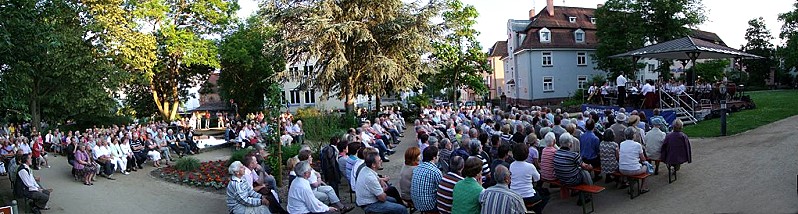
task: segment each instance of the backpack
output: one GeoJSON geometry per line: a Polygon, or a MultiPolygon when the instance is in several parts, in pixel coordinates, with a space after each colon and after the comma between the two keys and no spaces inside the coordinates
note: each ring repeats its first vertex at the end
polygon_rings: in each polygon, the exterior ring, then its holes
{"type": "Polygon", "coordinates": [[[14,196],[24,196],[28,193],[29,189],[28,188],[24,183],[18,173],[19,171],[24,170],[28,173],[29,173],[29,169],[25,168],[24,169],[24,165],[19,165],[15,174],[15,178],[14,182],[13,191],[14,196]]]}
{"type": "Polygon", "coordinates": [[[329,182],[340,182],[340,172],[337,160],[338,155],[337,153],[337,149],[332,146],[333,145],[328,145],[322,149],[319,156],[321,161],[322,173],[323,179],[329,182]]]}

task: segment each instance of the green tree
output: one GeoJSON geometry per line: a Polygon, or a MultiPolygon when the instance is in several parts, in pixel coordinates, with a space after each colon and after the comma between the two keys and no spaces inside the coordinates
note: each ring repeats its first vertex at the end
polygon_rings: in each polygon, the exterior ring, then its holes
{"type": "MultiPolygon", "coordinates": [[[[686,36],[691,32],[690,28],[704,22],[706,18],[701,0],[608,0],[604,5],[596,11],[597,23],[597,38],[601,41],[597,49],[595,58],[598,68],[609,72],[613,77],[623,72],[627,75],[643,67],[641,65],[620,59],[613,59],[608,57],[643,47],[646,44],[655,44],[686,36]]],[[[660,74],[666,77],[670,76],[669,68],[672,62],[668,60],[660,60],[660,74]]]]}
{"type": "Polygon", "coordinates": [[[749,75],[749,80],[747,85],[761,86],[765,84],[765,80],[769,77],[771,67],[775,66],[775,61],[772,59],[775,52],[774,46],[770,41],[773,37],[765,25],[763,16],[759,18],[748,20],[749,27],[746,31],[745,38],[748,42],[741,48],[745,52],[763,57],[763,59],[744,59],[743,62],[749,75]]]}
{"type": "Polygon", "coordinates": [[[724,73],[726,69],[730,64],[729,60],[710,60],[695,64],[695,66],[691,68],[695,71],[697,76],[705,80],[712,82],[723,79],[724,73]]]}
{"type": "Polygon", "coordinates": [[[473,28],[476,23],[475,20],[479,15],[475,7],[471,5],[465,5],[458,0],[448,0],[446,3],[446,9],[443,13],[445,37],[441,40],[433,42],[434,51],[432,57],[436,66],[437,72],[431,75],[431,78],[427,78],[426,84],[433,90],[448,89],[449,93],[452,102],[457,103],[460,89],[467,88],[473,90],[476,94],[483,95],[489,91],[482,78],[482,73],[491,73],[492,71],[487,61],[487,54],[481,51],[480,43],[475,39],[479,33],[473,28]]]}
{"type": "Polygon", "coordinates": [[[609,76],[613,78],[621,74],[629,76],[639,69],[643,68],[644,64],[633,62],[627,58],[610,58],[610,56],[633,50],[644,46],[646,41],[644,24],[645,20],[637,12],[641,10],[641,6],[630,1],[622,0],[608,0],[604,6],[598,8],[595,13],[597,18],[596,23],[597,30],[596,35],[599,41],[597,49],[593,58],[597,65],[597,69],[607,71],[609,76]]]}
{"type": "Polygon", "coordinates": [[[256,18],[250,18],[247,24],[241,24],[235,32],[224,37],[219,50],[221,57],[221,72],[218,82],[223,100],[234,99],[238,104],[242,115],[263,110],[265,104],[264,100],[267,94],[277,94],[278,104],[282,91],[277,87],[271,87],[278,84],[275,77],[276,73],[285,70],[285,58],[282,51],[277,44],[279,37],[275,29],[256,18]]]}
{"type": "Polygon", "coordinates": [[[11,0],[0,2],[0,94],[3,98],[0,105],[4,109],[14,112],[25,112],[19,119],[32,119],[32,127],[39,127],[41,121],[59,122],[68,119],[81,119],[113,115],[116,104],[112,92],[118,91],[120,80],[126,77],[124,72],[120,72],[103,52],[102,47],[96,37],[86,37],[92,34],[90,29],[95,27],[92,19],[80,15],[85,12],[86,7],[78,2],[66,0],[48,0],[44,1],[26,0],[11,0]]]}
{"type": "Polygon", "coordinates": [[[277,0],[264,4],[262,15],[276,25],[284,37],[280,45],[286,48],[288,62],[316,61],[313,74],[313,84],[310,88],[321,90],[325,97],[336,96],[345,101],[345,107],[349,112],[353,112],[356,96],[360,94],[380,95],[392,91],[396,92],[412,87],[420,85],[419,75],[429,71],[422,59],[422,55],[431,52],[430,38],[435,38],[435,26],[429,22],[437,13],[437,2],[433,1],[425,5],[414,3],[404,3],[400,0],[303,0],[299,1],[277,0]]]}
{"type": "Polygon", "coordinates": [[[794,68],[798,67],[798,3],[797,1],[791,11],[779,14],[778,19],[783,22],[779,36],[784,42],[783,46],[780,47],[778,53],[779,57],[782,61],[781,70],[786,72],[794,68]]]}
{"type": "Polygon", "coordinates": [[[209,38],[225,32],[236,19],[235,13],[239,8],[237,2],[232,0],[181,0],[173,1],[151,0],[102,0],[88,0],[89,14],[96,18],[102,27],[103,33],[99,35],[108,46],[108,53],[114,53],[121,67],[140,76],[142,80],[130,84],[140,84],[148,88],[160,116],[168,120],[175,119],[179,105],[189,97],[188,88],[199,83],[214,70],[220,68],[216,42],[209,38]]]}

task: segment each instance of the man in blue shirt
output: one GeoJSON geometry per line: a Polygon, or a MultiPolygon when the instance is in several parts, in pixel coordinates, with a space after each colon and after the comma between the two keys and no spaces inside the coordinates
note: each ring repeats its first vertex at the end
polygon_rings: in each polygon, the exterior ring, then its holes
{"type": "MultiPolygon", "coordinates": [[[[580,136],[580,154],[584,163],[590,164],[594,168],[600,167],[601,160],[598,155],[600,151],[600,142],[599,138],[595,135],[594,131],[595,127],[595,121],[589,119],[585,124],[586,132],[580,136]]],[[[593,181],[597,181],[601,179],[599,172],[596,172],[594,178],[593,176],[593,181]]]]}
{"type": "Polygon", "coordinates": [[[437,187],[442,179],[442,175],[440,171],[436,166],[438,155],[438,148],[434,146],[430,146],[423,150],[422,160],[423,162],[413,170],[411,193],[411,197],[416,209],[422,212],[432,212],[437,211],[436,205],[437,187]]]}

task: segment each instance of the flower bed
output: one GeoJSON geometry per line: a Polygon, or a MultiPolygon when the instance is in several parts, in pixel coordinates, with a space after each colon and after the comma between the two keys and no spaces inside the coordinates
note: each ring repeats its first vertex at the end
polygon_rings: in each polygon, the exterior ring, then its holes
{"type": "Polygon", "coordinates": [[[164,167],[153,171],[153,175],[167,181],[179,184],[198,188],[206,190],[219,191],[225,189],[229,181],[228,168],[226,165],[226,161],[222,160],[217,160],[215,161],[202,162],[197,170],[189,171],[182,171],[177,169],[173,166],[164,167]]]}

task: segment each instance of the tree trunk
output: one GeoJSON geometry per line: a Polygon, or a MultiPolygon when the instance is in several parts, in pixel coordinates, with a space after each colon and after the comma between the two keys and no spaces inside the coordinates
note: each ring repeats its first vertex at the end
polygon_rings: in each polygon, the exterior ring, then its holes
{"type": "Polygon", "coordinates": [[[34,79],[34,82],[30,99],[29,108],[31,115],[31,134],[34,130],[34,129],[38,131],[41,126],[41,113],[38,100],[38,97],[40,82],[38,79],[34,79]]]}
{"type": "Polygon", "coordinates": [[[355,113],[355,95],[356,91],[354,90],[353,89],[353,85],[350,80],[350,82],[346,83],[347,84],[346,86],[348,87],[342,87],[342,93],[344,93],[344,97],[345,101],[344,106],[347,113],[355,113]]]}
{"type": "Polygon", "coordinates": [[[377,112],[380,112],[381,110],[381,97],[380,93],[376,93],[378,94],[375,94],[375,108],[377,112]]]}
{"type": "Polygon", "coordinates": [[[38,101],[38,97],[34,94],[31,100],[29,108],[30,108],[30,112],[32,117],[31,128],[31,132],[32,134],[34,130],[39,131],[40,131],[41,123],[41,115],[38,101]]]}

